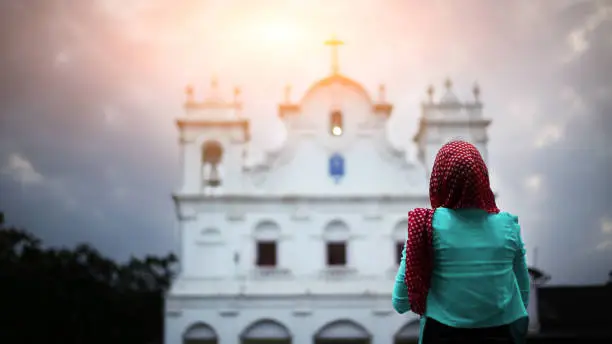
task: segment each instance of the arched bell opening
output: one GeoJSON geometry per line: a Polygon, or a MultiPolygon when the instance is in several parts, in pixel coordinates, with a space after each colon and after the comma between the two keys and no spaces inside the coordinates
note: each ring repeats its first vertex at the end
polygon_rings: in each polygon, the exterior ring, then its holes
{"type": "Polygon", "coordinates": [[[221,164],[223,156],[223,147],[218,141],[206,141],[202,146],[202,155],[201,159],[202,167],[202,178],[204,187],[208,187],[215,188],[220,186],[222,182],[221,168],[221,164]]]}

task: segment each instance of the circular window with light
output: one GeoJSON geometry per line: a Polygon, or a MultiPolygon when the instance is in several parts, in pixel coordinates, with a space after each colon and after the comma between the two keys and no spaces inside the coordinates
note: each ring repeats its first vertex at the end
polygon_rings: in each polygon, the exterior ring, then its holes
{"type": "Polygon", "coordinates": [[[332,111],[330,115],[330,132],[332,136],[341,136],[343,133],[343,123],[342,112],[337,110],[336,111],[332,111]]]}

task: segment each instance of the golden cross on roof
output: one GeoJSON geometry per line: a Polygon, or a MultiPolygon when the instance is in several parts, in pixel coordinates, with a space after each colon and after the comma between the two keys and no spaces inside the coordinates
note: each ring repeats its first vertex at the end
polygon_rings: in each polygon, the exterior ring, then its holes
{"type": "Polygon", "coordinates": [[[325,44],[331,47],[332,55],[332,74],[338,74],[339,72],[338,50],[338,46],[345,45],[343,41],[339,40],[334,36],[333,35],[331,39],[326,41],[325,44]]]}

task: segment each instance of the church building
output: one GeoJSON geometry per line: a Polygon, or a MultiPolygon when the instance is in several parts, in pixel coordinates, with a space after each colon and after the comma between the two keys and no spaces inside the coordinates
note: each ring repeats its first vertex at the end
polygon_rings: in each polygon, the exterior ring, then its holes
{"type": "Polygon", "coordinates": [[[288,133],[283,145],[252,158],[250,125],[237,98],[228,102],[214,93],[203,99],[196,98],[192,87],[187,88],[183,115],[176,120],[179,133],[182,182],[174,196],[180,234],[180,270],[165,298],[165,344],[245,344],[264,343],[289,344],[367,344],[416,343],[419,328],[416,314],[398,315],[391,307],[391,293],[407,231],[407,212],[415,207],[428,206],[428,175],[438,149],[450,139],[462,138],[475,144],[487,160],[487,129],[491,121],[483,116],[478,87],[474,87],[474,99],[463,103],[453,94],[451,81],[447,81],[438,97],[432,86],[426,91],[417,132],[405,141],[413,140],[417,148],[416,159],[405,150],[394,146],[388,139],[387,122],[393,114],[393,105],[386,100],[384,86],[380,86],[378,95],[374,97],[358,82],[339,72],[336,49],[342,42],[334,39],[327,42],[332,48],[332,66],[330,74],[315,82],[296,103],[288,97],[278,105],[278,114],[288,133]]]}

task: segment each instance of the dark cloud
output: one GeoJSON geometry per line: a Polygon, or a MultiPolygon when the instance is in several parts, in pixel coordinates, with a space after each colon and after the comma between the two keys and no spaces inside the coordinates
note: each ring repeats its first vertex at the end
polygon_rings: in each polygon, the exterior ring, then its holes
{"type": "MultiPolygon", "coordinates": [[[[603,2],[584,2],[578,5],[571,6],[560,12],[554,23],[556,27],[552,40],[567,45],[569,34],[585,31],[583,37],[587,44],[586,50],[555,70],[548,85],[549,91],[541,90],[537,93],[548,112],[539,117],[539,123],[560,121],[574,111],[571,103],[558,96],[567,86],[571,86],[586,109],[570,117],[564,126],[563,139],[556,143],[537,150],[510,153],[517,161],[517,168],[521,169],[528,165],[530,170],[542,173],[547,195],[544,203],[522,209],[526,214],[530,209],[539,212],[544,219],[530,230],[546,232],[540,245],[551,253],[542,258],[542,265],[549,266],[559,283],[574,283],[579,279],[596,280],[595,274],[602,275],[612,264],[612,256],[609,252],[587,253],[600,242],[610,240],[610,235],[604,235],[601,231],[601,221],[612,213],[612,157],[610,153],[612,122],[612,99],[609,95],[612,90],[612,42],[609,38],[612,27],[612,15],[608,12],[607,16],[600,15],[597,26],[593,24],[603,2]]],[[[524,200],[526,205],[533,204],[528,200],[524,200]]]]}

